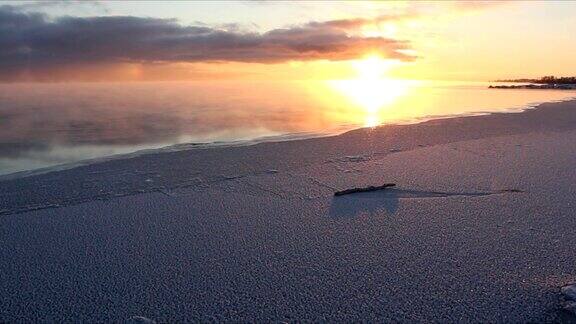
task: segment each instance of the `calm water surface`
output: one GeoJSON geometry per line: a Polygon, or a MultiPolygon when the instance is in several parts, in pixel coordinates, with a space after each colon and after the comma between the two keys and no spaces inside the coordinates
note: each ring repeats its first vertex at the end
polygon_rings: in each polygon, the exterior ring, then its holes
{"type": "Polygon", "coordinates": [[[353,128],[393,123],[409,123],[439,117],[521,109],[535,103],[565,99],[575,96],[575,92],[547,90],[505,90],[487,89],[487,83],[431,82],[407,81],[349,81],[260,82],[214,81],[139,83],[70,83],[48,84],[0,84],[0,174],[41,168],[95,158],[184,143],[205,143],[254,139],[263,137],[296,134],[303,136],[338,133],[353,128]]]}

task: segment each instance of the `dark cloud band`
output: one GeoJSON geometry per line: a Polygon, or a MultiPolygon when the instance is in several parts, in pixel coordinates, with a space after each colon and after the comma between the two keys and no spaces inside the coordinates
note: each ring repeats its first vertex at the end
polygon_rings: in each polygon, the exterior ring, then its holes
{"type": "Polygon", "coordinates": [[[278,29],[263,33],[254,33],[220,29],[204,26],[183,26],[175,20],[124,16],[82,17],[63,17],[51,20],[41,14],[21,11],[12,6],[0,6],[0,73],[7,75],[22,73],[32,73],[36,70],[86,64],[182,62],[236,62],[279,63],[288,61],[331,60],[344,60],[357,58],[369,52],[377,52],[387,57],[403,60],[412,59],[399,51],[408,47],[406,42],[379,37],[362,37],[349,34],[349,29],[367,22],[361,19],[316,22],[284,29],[278,29]]]}

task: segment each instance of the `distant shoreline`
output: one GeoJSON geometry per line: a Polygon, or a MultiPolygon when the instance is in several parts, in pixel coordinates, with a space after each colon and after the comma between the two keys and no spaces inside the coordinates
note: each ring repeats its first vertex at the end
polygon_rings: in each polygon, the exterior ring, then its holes
{"type": "Polygon", "coordinates": [[[505,83],[524,83],[520,85],[500,85],[494,86],[490,85],[489,88],[504,89],[546,89],[569,90],[576,90],[576,77],[564,77],[546,76],[539,79],[511,79],[497,80],[494,82],[505,83]]]}
{"type": "Polygon", "coordinates": [[[491,85],[487,88],[494,89],[534,89],[557,90],[576,90],[576,84],[534,84],[530,84],[514,85],[491,85]]]}

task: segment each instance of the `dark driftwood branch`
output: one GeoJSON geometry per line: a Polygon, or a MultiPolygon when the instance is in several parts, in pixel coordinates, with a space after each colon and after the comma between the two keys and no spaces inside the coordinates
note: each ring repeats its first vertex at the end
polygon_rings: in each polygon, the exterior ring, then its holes
{"type": "Polygon", "coordinates": [[[394,187],[396,185],[393,183],[388,183],[381,186],[371,186],[363,188],[353,188],[341,191],[334,192],[334,196],[339,196],[356,193],[367,192],[382,190],[390,187],[394,187]]]}

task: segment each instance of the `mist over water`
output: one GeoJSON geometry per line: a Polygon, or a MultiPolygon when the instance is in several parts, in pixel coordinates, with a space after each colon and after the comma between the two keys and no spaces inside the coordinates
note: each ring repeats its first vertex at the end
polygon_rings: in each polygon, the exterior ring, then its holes
{"type": "Polygon", "coordinates": [[[369,82],[349,80],[345,81],[292,81],[288,82],[204,81],[180,82],[14,84],[0,84],[0,175],[95,158],[184,143],[209,143],[217,141],[234,141],[296,133],[317,134],[336,133],[355,128],[385,124],[418,122],[430,118],[502,111],[519,110],[533,103],[567,99],[576,95],[574,91],[536,90],[505,90],[487,89],[487,83],[427,82],[383,80],[369,82]]]}

